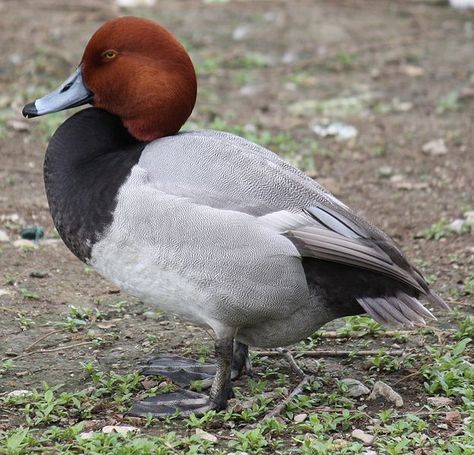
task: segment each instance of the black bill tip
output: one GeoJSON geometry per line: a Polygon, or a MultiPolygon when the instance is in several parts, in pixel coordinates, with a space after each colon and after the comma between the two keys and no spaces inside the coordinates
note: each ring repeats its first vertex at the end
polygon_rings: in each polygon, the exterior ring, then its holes
{"type": "Polygon", "coordinates": [[[32,102],[25,105],[22,111],[23,116],[27,118],[31,118],[36,117],[39,115],[35,105],[35,102],[32,102]]]}

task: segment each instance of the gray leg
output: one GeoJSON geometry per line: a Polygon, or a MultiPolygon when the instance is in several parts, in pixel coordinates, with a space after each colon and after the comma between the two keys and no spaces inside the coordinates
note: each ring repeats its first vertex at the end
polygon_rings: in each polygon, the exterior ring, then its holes
{"type": "Polygon", "coordinates": [[[252,376],[252,367],[249,355],[249,349],[248,345],[247,345],[235,340],[233,349],[232,372],[232,380],[240,377],[244,370],[248,376],[252,376]]]}
{"type": "Polygon", "coordinates": [[[224,338],[216,340],[215,346],[217,361],[217,368],[210,392],[211,405],[213,409],[222,410],[227,407],[227,402],[232,393],[231,382],[231,375],[233,355],[233,338],[224,338]]]}

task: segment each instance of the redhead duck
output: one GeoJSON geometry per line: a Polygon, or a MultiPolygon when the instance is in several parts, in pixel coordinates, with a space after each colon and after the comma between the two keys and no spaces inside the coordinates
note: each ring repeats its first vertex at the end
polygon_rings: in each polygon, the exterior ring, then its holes
{"type": "Polygon", "coordinates": [[[78,68],[57,90],[23,107],[24,116],[33,117],[89,103],[95,106],[78,112],[61,125],[49,143],[44,164],[45,187],[54,224],[66,245],[81,260],[128,293],[204,327],[211,328],[215,336],[216,368],[173,356],[162,356],[152,361],[145,372],[168,375],[183,386],[194,378],[213,378],[209,396],[184,390],[136,403],[131,413],[161,415],[225,408],[231,392],[231,379],[249,367],[248,346],[281,347],[303,340],[327,322],[339,317],[366,313],[382,324],[414,326],[434,317],[417,299],[421,297],[442,308],[449,308],[430,288],[420,272],[410,264],[393,240],[350,209],[320,185],[270,151],[243,138],[220,131],[202,130],[178,133],[194,108],[197,87],[195,72],[188,53],[166,29],[151,21],[134,17],[121,17],[104,23],[90,39],[78,68]]]}

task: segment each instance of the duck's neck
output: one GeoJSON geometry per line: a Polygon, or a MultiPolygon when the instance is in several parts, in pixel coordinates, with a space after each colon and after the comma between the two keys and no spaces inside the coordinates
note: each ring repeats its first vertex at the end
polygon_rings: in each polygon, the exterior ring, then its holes
{"type": "Polygon", "coordinates": [[[112,215],[116,205],[117,192],[130,173],[131,169],[137,162],[146,143],[140,142],[131,136],[123,126],[119,118],[100,109],[91,108],[80,111],[62,124],[49,143],[44,164],[44,179],[50,209],[56,229],[68,248],[80,259],[86,262],[90,258],[91,248],[112,221],[112,215]]]}

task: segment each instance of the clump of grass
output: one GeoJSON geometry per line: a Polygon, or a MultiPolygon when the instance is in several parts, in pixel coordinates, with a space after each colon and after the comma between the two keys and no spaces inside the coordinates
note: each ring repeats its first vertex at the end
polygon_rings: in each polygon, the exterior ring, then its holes
{"type": "Polygon", "coordinates": [[[421,371],[425,381],[424,386],[428,393],[432,395],[437,394],[442,394],[446,396],[453,396],[459,398],[463,401],[463,406],[467,409],[474,410],[474,366],[466,354],[466,350],[471,341],[471,338],[466,338],[451,346],[440,348],[427,348],[432,357],[432,361],[423,367],[421,371]]]}
{"type": "Polygon", "coordinates": [[[402,369],[413,368],[416,357],[414,354],[408,354],[401,356],[392,356],[388,354],[383,350],[380,350],[375,356],[371,356],[368,360],[371,365],[370,369],[375,370],[379,372],[393,372],[398,371],[402,369]]]}
{"type": "Polygon", "coordinates": [[[100,320],[104,318],[104,314],[100,310],[96,308],[87,308],[87,309],[70,305],[69,308],[69,312],[63,325],[68,331],[72,332],[76,332],[81,330],[89,323],[93,320],[100,320]]]}
{"type": "Polygon", "coordinates": [[[461,103],[460,96],[458,91],[451,91],[440,98],[437,105],[436,111],[439,115],[447,112],[456,112],[460,110],[462,105],[461,103]]]}
{"type": "Polygon", "coordinates": [[[350,316],[344,318],[345,325],[337,330],[337,334],[341,336],[351,336],[351,334],[356,332],[360,335],[374,335],[383,331],[383,327],[373,319],[367,316],[350,316]]]}
{"type": "Polygon", "coordinates": [[[428,240],[439,240],[449,236],[453,233],[449,226],[448,222],[444,219],[441,220],[434,223],[428,228],[422,232],[422,237],[428,240]]]}

